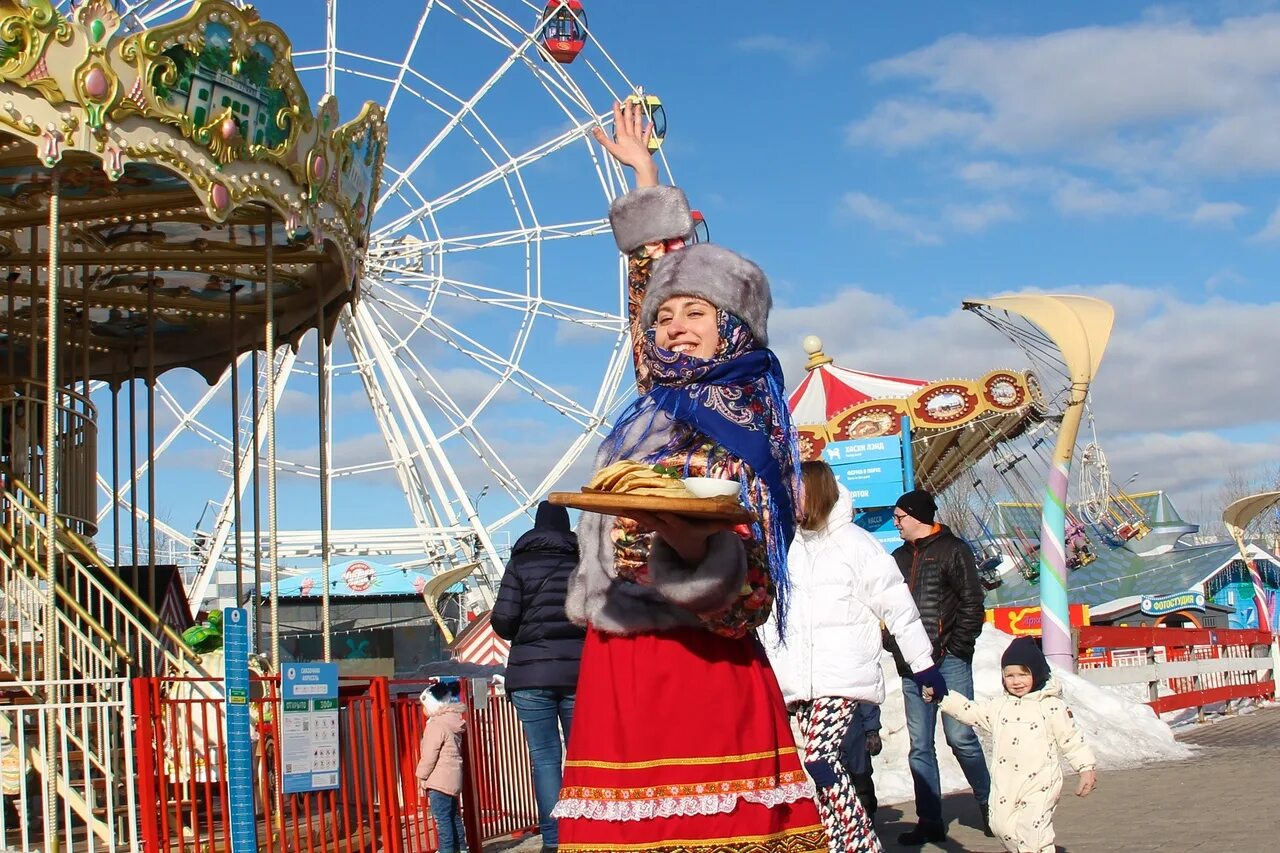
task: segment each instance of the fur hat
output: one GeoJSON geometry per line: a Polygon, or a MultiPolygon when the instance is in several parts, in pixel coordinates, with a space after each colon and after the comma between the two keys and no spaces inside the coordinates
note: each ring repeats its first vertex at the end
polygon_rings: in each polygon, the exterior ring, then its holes
{"type": "Polygon", "coordinates": [[[918,489],[903,494],[895,504],[895,508],[900,509],[908,515],[925,524],[934,524],[937,507],[936,502],[932,494],[925,490],[918,489]]]}
{"type": "Polygon", "coordinates": [[[674,237],[691,234],[694,226],[687,199],[683,191],[672,186],[638,188],[615,199],[610,206],[609,217],[616,244],[621,252],[628,254],[646,244],[668,240],[674,237]]]}
{"type": "Polygon", "coordinates": [[[742,320],[761,347],[768,347],[767,321],[772,301],[768,280],[756,264],[732,251],[714,244],[695,244],[666,254],[654,264],[641,309],[641,323],[644,328],[652,327],[661,304],[673,296],[698,297],[742,320]]]}
{"type": "MultiPolygon", "coordinates": [[[[689,296],[701,298],[741,319],[748,327],[761,348],[768,346],[767,321],[772,302],[768,279],[756,264],[729,250],[713,244],[694,244],[667,253],[654,264],[641,311],[641,322],[644,328],[651,327],[663,302],[674,296],[689,296]]],[[[691,235],[693,224],[686,196],[679,188],[668,186],[639,188],[616,199],[610,207],[610,221],[618,248],[626,254],[646,244],[671,239],[674,235],[691,235]]]]}
{"type": "Polygon", "coordinates": [[[1051,674],[1048,662],[1034,639],[1024,636],[1015,638],[1007,648],[1001,659],[1001,667],[1014,666],[1022,666],[1029,670],[1033,679],[1033,691],[1041,690],[1047,682],[1051,674]]]}

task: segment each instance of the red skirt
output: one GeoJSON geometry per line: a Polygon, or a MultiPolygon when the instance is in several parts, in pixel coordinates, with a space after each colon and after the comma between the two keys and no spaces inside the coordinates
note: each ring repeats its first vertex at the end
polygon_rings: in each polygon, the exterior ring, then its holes
{"type": "Polygon", "coordinates": [[[827,850],[824,830],[792,736],[780,690],[762,648],[754,638],[730,639],[695,628],[627,636],[605,634],[592,628],[587,633],[559,804],[559,849],[568,853],[604,853],[608,851],[658,851],[669,853],[795,853],[827,850]]]}

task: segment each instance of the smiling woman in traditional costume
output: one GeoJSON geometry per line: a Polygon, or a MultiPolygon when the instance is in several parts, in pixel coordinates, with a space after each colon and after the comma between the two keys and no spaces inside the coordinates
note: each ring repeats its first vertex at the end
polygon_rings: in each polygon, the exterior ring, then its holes
{"type": "Polygon", "coordinates": [[[666,466],[684,474],[733,480],[756,523],[735,529],[663,513],[634,512],[631,519],[584,513],[578,531],[582,558],[571,579],[566,609],[571,619],[588,627],[579,682],[575,725],[569,744],[559,805],[561,851],[659,851],[663,853],[796,853],[828,849],[809,782],[796,750],[777,683],[755,633],[776,605],[780,620],[786,618],[786,552],[794,531],[798,456],[777,359],[768,347],[769,282],[755,264],[728,250],[708,244],[685,245],[693,224],[683,192],[658,184],[641,106],[615,106],[615,138],[596,137],[616,159],[637,171],[637,189],[615,201],[609,214],[617,243],[630,261],[630,307],[639,397],[621,417],[597,454],[597,469],[623,458],[666,466]]]}

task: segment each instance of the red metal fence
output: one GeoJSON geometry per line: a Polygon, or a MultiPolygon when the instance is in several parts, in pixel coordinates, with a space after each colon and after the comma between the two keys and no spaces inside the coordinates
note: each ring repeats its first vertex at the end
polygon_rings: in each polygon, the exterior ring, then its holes
{"type": "Polygon", "coordinates": [[[1206,706],[1237,699],[1274,697],[1276,690],[1276,676],[1270,650],[1273,637],[1265,631],[1135,627],[1087,626],[1079,629],[1079,665],[1082,675],[1095,683],[1107,685],[1133,684],[1146,686],[1148,704],[1158,713],[1206,706]]]}
{"type": "MultiPolygon", "coordinates": [[[[436,849],[435,828],[414,776],[425,718],[417,699],[426,683],[393,681],[383,678],[340,680],[339,737],[342,771],[338,790],[298,794],[282,794],[278,727],[279,681],[273,678],[252,681],[253,757],[258,850],[274,853],[427,853],[436,849]]],[[[141,678],[133,681],[138,784],[141,829],[146,853],[177,850],[221,850],[230,848],[226,776],[224,707],[220,683],[214,680],[141,678]]],[[[484,689],[478,702],[464,689],[467,706],[467,778],[462,801],[470,850],[478,850],[483,841],[536,829],[536,810],[524,737],[509,703],[484,689]]]]}

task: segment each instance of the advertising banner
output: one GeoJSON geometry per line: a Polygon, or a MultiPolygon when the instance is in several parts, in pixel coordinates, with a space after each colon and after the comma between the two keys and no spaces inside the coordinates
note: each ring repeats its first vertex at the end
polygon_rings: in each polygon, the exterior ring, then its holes
{"type": "MultiPolygon", "coordinates": [[[[986,611],[986,620],[1005,633],[1015,636],[1041,636],[1041,609],[1038,605],[1024,607],[999,607],[986,611]]],[[[1069,604],[1070,627],[1082,627],[1090,624],[1088,604],[1069,604]]]]}

